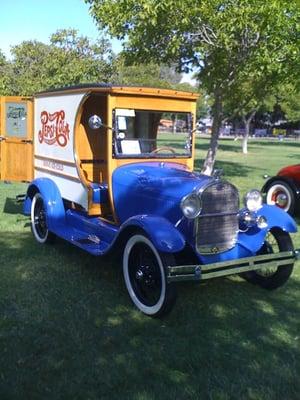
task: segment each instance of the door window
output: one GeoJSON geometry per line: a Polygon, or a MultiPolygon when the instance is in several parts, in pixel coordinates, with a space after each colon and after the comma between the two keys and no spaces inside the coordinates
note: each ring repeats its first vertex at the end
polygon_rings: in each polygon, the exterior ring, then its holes
{"type": "Polygon", "coordinates": [[[27,104],[23,103],[7,102],[6,105],[6,137],[27,137],[27,104]]]}

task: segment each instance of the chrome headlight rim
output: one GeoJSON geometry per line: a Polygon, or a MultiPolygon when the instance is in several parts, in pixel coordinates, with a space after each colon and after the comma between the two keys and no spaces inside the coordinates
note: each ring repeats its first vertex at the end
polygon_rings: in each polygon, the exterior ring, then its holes
{"type": "Polygon", "coordinates": [[[244,204],[247,209],[251,212],[256,212],[262,207],[263,203],[263,197],[261,193],[258,189],[251,189],[251,190],[247,192],[244,198],[244,204]]]}
{"type": "Polygon", "coordinates": [[[200,196],[193,192],[183,197],[180,203],[180,207],[184,216],[188,219],[193,219],[197,218],[200,214],[202,210],[201,201],[200,196]]]}

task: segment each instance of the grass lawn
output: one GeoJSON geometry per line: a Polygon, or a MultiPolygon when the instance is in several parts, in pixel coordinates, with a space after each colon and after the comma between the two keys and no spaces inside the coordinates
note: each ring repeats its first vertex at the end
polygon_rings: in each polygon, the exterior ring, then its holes
{"type": "MultiPolygon", "coordinates": [[[[169,316],[162,320],[149,318],[136,311],[127,294],[119,264],[107,258],[95,258],[59,239],[54,246],[41,246],[33,240],[27,220],[21,213],[21,206],[14,202],[16,194],[25,193],[25,184],[0,184],[0,399],[113,399],[151,400],[158,399],[207,399],[216,400],[249,399],[253,400],[300,399],[300,261],[296,265],[293,275],[285,286],[275,291],[267,291],[251,285],[238,277],[224,278],[198,285],[186,283],[179,284],[177,304],[169,316]]],[[[281,166],[299,162],[300,154],[300,143],[286,142],[251,141],[249,145],[249,154],[245,156],[240,153],[240,143],[229,140],[221,140],[216,167],[224,169],[225,177],[238,186],[243,195],[250,188],[261,188],[264,174],[274,175],[281,166]]],[[[197,152],[196,169],[200,169],[208,144],[207,140],[197,138],[197,152]]],[[[300,233],[294,235],[294,245],[300,248],[300,233]]]]}

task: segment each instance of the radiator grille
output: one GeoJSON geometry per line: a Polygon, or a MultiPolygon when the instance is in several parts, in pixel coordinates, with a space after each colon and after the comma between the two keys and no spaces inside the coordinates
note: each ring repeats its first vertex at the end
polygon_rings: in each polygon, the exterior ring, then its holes
{"type": "Polygon", "coordinates": [[[202,211],[196,222],[196,245],[199,253],[206,254],[218,253],[229,249],[235,246],[237,236],[238,228],[239,195],[237,190],[231,183],[219,181],[212,184],[205,188],[200,194],[202,205],[202,211]]]}

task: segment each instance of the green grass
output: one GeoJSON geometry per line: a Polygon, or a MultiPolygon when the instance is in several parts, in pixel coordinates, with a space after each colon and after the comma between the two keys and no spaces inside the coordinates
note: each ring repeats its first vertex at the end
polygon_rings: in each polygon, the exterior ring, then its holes
{"type": "MultiPolygon", "coordinates": [[[[27,219],[21,213],[21,206],[14,202],[15,195],[25,191],[25,185],[0,183],[0,399],[131,399],[135,400],[170,399],[211,399],[216,400],[249,399],[299,399],[300,387],[299,373],[300,369],[300,274],[298,261],[293,275],[285,286],[272,292],[252,286],[238,277],[219,279],[199,285],[181,283],[178,288],[178,301],[171,314],[162,320],[151,319],[136,311],[126,292],[119,264],[108,259],[95,258],[59,239],[54,246],[41,246],[32,239],[27,219]]],[[[243,193],[253,187],[260,188],[264,181],[262,174],[275,174],[281,166],[299,162],[300,145],[295,143],[250,141],[248,156],[243,156],[239,149],[240,143],[226,140],[220,142],[216,167],[224,169],[225,177],[238,186],[243,193]]],[[[196,167],[200,169],[207,145],[207,140],[197,138],[197,154],[196,167]]],[[[300,247],[300,233],[293,236],[295,245],[300,247]]]]}

